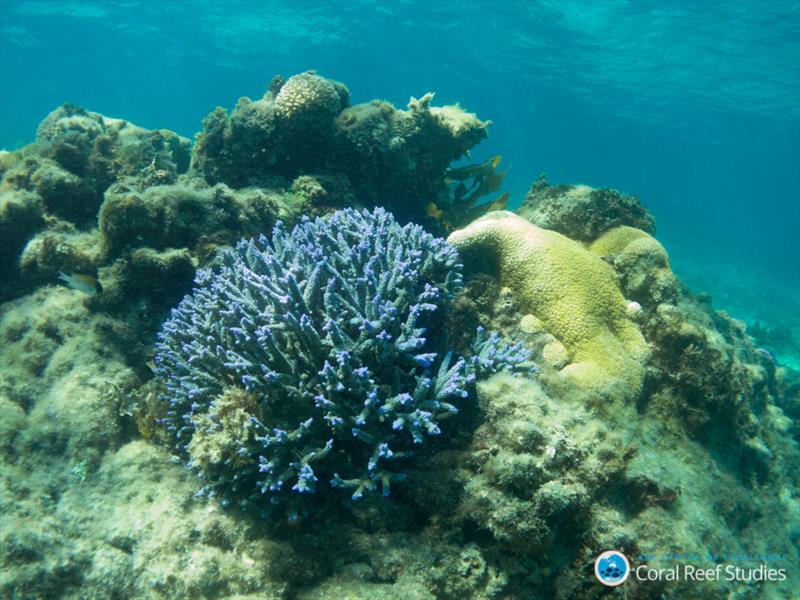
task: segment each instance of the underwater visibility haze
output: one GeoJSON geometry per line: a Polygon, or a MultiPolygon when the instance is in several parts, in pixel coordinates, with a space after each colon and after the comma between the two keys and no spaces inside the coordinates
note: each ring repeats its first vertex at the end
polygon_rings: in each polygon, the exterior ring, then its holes
{"type": "Polygon", "coordinates": [[[614,594],[633,599],[725,598],[790,599],[800,576],[800,1],[503,1],[203,2],[0,1],[0,598],[473,599],[589,600],[614,594]]]}

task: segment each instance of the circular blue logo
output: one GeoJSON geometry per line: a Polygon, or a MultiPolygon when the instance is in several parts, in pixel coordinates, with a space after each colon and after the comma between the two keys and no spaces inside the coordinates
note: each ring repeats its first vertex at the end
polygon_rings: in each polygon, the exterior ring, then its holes
{"type": "Polygon", "coordinates": [[[624,554],[614,550],[602,552],[597,558],[594,567],[596,578],[603,584],[610,587],[619,586],[627,580],[630,574],[630,566],[628,560],[624,554]]]}

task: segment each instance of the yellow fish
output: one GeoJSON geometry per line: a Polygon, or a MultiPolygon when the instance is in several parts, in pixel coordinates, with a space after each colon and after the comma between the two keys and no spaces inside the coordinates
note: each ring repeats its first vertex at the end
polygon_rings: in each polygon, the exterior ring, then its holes
{"type": "Polygon", "coordinates": [[[441,220],[445,213],[440,209],[438,207],[435,203],[429,202],[426,207],[426,212],[427,216],[434,219],[441,220]]]}
{"type": "Polygon", "coordinates": [[[99,281],[90,275],[74,273],[70,275],[60,272],[59,279],[67,284],[71,288],[82,292],[89,295],[93,295],[103,292],[102,287],[99,281]]]}

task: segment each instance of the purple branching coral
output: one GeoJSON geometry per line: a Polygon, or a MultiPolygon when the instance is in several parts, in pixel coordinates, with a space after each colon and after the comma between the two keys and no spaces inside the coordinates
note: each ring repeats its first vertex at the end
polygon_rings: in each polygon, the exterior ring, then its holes
{"type": "Polygon", "coordinates": [[[235,249],[220,253],[217,267],[198,271],[194,293],[183,300],[164,325],[157,345],[156,370],[165,385],[170,406],[166,420],[175,437],[177,449],[202,476],[208,493],[246,505],[254,501],[285,505],[290,515],[302,511],[304,498],[331,488],[347,489],[354,500],[376,489],[388,496],[391,483],[403,479],[402,464],[428,438],[439,434],[441,420],[457,412],[477,376],[519,365],[530,357],[521,346],[500,343],[497,335],[478,332],[471,357],[455,357],[448,351],[443,323],[451,298],[462,289],[462,267],[455,249],[412,223],[401,228],[389,212],[379,208],[371,212],[345,209],[326,219],[306,219],[289,233],[279,222],[271,239],[242,240],[235,249]]]}

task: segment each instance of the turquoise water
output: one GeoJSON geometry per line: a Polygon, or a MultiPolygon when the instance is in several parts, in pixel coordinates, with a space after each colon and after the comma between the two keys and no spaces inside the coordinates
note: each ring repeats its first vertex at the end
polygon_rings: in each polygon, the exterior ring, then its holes
{"type": "Polygon", "coordinates": [[[639,196],[657,218],[658,236],[672,254],[679,276],[714,296],[716,305],[751,323],[762,322],[800,334],[800,41],[800,4],[794,1],[744,2],[466,2],[64,2],[2,2],[0,41],[0,146],[10,150],[32,141],[37,123],[52,109],[66,101],[151,128],[168,128],[190,137],[201,128],[201,120],[216,104],[231,108],[239,96],[260,97],[274,73],[289,75],[309,69],[348,83],[354,103],[382,97],[402,107],[410,97],[434,90],[440,103],[455,102],[494,122],[489,140],[477,147],[476,158],[502,154],[510,171],[504,184],[514,203],[520,201],[530,183],[545,171],[551,181],[613,187],[639,196]]]}
{"type": "Polygon", "coordinates": [[[285,2],[0,1],[0,599],[198,598],[253,600],[424,599],[602,600],[617,583],[624,598],[786,600],[800,585],[800,14],[800,0],[723,1],[719,0],[285,2]],[[478,216],[507,194],[511,210],[478,216]],[[702,567],[707,576],[669,579],[702,567]]]}

